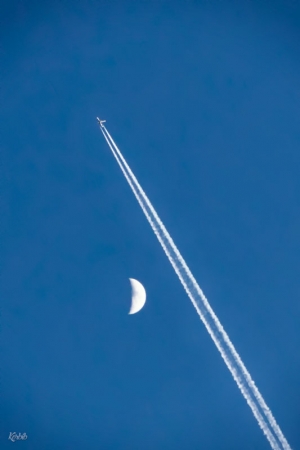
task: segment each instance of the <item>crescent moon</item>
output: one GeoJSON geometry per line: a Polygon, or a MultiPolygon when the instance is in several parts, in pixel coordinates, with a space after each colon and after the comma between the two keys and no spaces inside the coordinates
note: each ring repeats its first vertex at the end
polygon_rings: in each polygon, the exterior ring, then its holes
{"type": "Polygon", "coordinates": [[[129,313],[130,314],[134,314],[141,310],[143,307],[146,301],[146,292],[142,284],[138,281],[134,279],[130,278],[129,279],[131,284],[132,292],[132,298],[131,307],[129,313]]]}

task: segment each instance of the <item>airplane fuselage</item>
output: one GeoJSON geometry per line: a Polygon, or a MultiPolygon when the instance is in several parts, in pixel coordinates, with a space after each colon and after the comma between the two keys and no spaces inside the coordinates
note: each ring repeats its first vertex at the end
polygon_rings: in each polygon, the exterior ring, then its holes
{"type": "Polygon", "coordinates": [[[103,123],[107,121],[105,120],[100,120],[98,116],[97,118],[96,118],[101,128],[102,126],[103,128],[103,123]]]}

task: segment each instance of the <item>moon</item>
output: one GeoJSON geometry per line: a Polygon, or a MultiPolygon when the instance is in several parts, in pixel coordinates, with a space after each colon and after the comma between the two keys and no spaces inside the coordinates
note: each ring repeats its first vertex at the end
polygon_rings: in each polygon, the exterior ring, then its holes
{"type": "Polygon", "coordinates": [[[131,307],[129,313],[130,314],[134,314],[141,310],[143,307],[146,301],[146,293],[145,289],[141,283],[135,279],[129,278],[131,284],[132,292],[132,296],[131,307]]]}

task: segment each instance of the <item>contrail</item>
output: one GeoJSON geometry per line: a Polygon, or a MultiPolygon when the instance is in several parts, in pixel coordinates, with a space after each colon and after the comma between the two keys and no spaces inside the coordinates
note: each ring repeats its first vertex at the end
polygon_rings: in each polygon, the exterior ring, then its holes
{"type": "Polygon", "coordinates": [[[105,127],[101,124],[100,128],[110,148],[148,221],[190,299],[232,375],[253,413],[257,421],[267,438],[273,450],[291,450],[291,449],[281,430],[250,375],[220,322],[176,246],[129,166],[109,133],[105,127]]]}

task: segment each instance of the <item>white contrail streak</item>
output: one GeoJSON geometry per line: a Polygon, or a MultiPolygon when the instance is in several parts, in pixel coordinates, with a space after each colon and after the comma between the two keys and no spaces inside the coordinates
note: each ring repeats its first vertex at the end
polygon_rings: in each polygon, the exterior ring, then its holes
{"type": "Polygon", "coordinates": [[[224,329],[211,307],[203,292],[193,276],[191,272],[172,239],[124,158],[106,128],[102,125],[101,130],[113,154],[154,232],[190,299],[221,355],[259,424],[267,438],[273,450],[291,450],[291,449],[281,430],[246,368],[224,329]]]}

